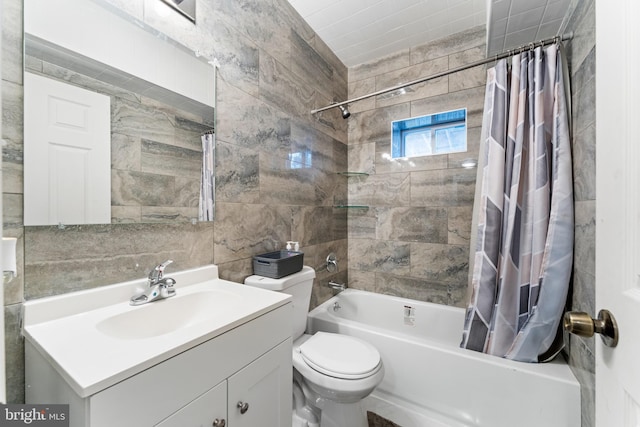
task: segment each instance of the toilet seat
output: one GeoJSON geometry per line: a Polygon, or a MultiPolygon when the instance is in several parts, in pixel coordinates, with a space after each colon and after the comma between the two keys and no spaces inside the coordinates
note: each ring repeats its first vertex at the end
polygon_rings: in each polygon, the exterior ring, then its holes
{"type": "Polygon", "coordinates": [[[361,400],[372,392],[380,383],[384,377],[384,365],[381,357],[378,364],[367,376],[357,379],[342,378],[335,376],[325,374],[314,368],[305,360],[300,350],[301,346],[314,337],[314,335],[304,334],[293,342],[292,362],[295,372],[299,373],[303,383],[307,385],[309,389],[323,398],[342,403],[354,403],[361,400]]]}
{"type": "Polygon", "coordinates": [[[338,334],[322,332],[317,332],[297,348],[306,364],[314,370],[322,374],[341,379],[361,379],[373,375],[380,367],[380,355],[375,347],[367,342],[354,337],[338,334]]]}

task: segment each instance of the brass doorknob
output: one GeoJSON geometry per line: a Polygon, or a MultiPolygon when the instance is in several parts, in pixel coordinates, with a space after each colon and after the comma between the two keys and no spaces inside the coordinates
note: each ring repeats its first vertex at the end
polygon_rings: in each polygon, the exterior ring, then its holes
{"type": "Polygon", "coordinates": [[[589,314],[582,312],[566,312],[563,320],[564,330],[582,337],[591,337],[596,333],[600,334],[605,346],[614,347],[618,344],[619,334],[617,323],[612,313],[604,309],[598,313],[598,319],[592,319],[589,314]]]}

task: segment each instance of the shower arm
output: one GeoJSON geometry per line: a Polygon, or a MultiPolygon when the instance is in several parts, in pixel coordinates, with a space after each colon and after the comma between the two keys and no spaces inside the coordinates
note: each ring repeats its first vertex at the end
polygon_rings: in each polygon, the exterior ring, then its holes
{"type": "Polygon", "coordinates": [[[310,114],[313,114],[334,108],[345,106],[352,103],[401,89],[417,84],[458,72],[481,65],[500,60],[528,50],[532,50],[536,47],[541,47],[562,41],[569,40],[573,37],[573,33],[571,32],[561,36],[557,36],[550,38],[533,42],[523,45],[475,62],[467,64],[422,78],[374,92],[341,102],[334,102],[327,106],[312,110],[310,114]]]}

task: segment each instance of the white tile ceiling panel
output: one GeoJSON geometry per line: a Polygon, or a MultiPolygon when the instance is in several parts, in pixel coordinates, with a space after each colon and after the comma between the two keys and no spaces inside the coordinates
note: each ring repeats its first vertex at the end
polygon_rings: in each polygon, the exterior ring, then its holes
{"type": "Polygon", "coordinates": [[[531,27],[535,27],[537,28],[540,24],[544,11],[544,7],[538,7],[540,8],[533,9],[529,11],[517,13],[509,17],[506,30],[508,34],[509,33],[517,32],[531,27]]]}
{"type": "Polygon", "coordinates": [[[486,0],[343,0],[337,1],[289,0],[302,16],[347,66],[351,66],[370,61],[399,50],[431,41],[436,27],[447,25],[449,32],[440,29],[437,33],[440,37],[454,33],[467,26],[473,27],[476,22],[486,23],[486,0]]]}
{"type": "MultiPolygon", "coordinates": [[[[536,40],[537,27],[530,27],[532,28],[525,29],[508,34],[508,40],[509,41],[505,40],[505,45],[512,47],[517,47],[525,45],[531,42],[536,40]]],[[[505,47],[505,50],[509,48],[510,47],[505,47]]]]}
{"type": "Polygon", "coordinates": [[[489,9],[488,56],[535,41],[553,37],[558,34],[571,3],[571,0],[490,0],[489,9]]]}
{"type": "Polygon", "coordinates": [[[568,3],[567,1],[556,1],[556,2],[548,4],[545,10],[545,13],[542,19],[546,22],[553,21],[560,19],[561,21],[564,17],[567,9],[568,3]]]}
{"type": "Polygon", "coordinates": [[[316,13],[325,9],[335,10],[335,6],[342,2],[339,0],[312,1],[306,0],[293,0],[289,2],[294,6],[294,7],[303,17],[311,15],[316,13]]]}
{"type": "Polygon", "coordinates": [[[571,0],[289,0],[291,4],[345,64],[349,67],[374,60],[397,51],[426,43],[480,25],[488,25],[488,53],[492,54],[540,39],[555,36],[562,23],[570,4],[571,0]]]}
{"type": "Polygon", "coordinates": [[[556,34],[563,23],[563,19],[558,19],[560,20],[551,21],[541,24],[538,30],[538,35],[536,37],[536,39],[548,38],[543,35],[546,34],[556,34]]]}
{"type": "Polygon", "coordinates": [[[494,34],[501,34],[504,39],[504,34],[506,34],[507,29],[507,25],[509,21],[509,19],[508,18],[504,18],[493,22],[492,29],[491,27],[491,32],[494,34]]]}
{"type": "Polygon", "coordinates": [[[549,0],[528,0],[523,2],[512,1],[510,13],[512,15],[530,11],[531,10],[536,9],[540,7],[545,7],[549,0]]]}

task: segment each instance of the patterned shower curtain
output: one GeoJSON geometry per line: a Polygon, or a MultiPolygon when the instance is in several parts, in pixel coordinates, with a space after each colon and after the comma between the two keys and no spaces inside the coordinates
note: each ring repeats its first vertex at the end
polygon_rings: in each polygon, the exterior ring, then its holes
{"type": "Polygon", "coordinates": [[[472,295],[466,314],[461,347],[525,362],[538,362],[539,356],[549,350],[554,341],[565,304],[572,267],[574,226],[572,172],[567,104],[563,79],[563,59],[558,44],[545,49],[541,47],[513,56],[510,75],[504,58],[488,71],[478,177],[481,186],[478,210],[475,255],[472,259],[472,295]]]}
{"type": "Polygon", "coordinates": [[[199,207],[199,221],[211,221],[214,219],[215,203],[215,141],[215,134],[212,132],[202,134],[202,152],[203,150],[202,160],[201,181],[199,207]]]}

